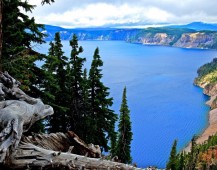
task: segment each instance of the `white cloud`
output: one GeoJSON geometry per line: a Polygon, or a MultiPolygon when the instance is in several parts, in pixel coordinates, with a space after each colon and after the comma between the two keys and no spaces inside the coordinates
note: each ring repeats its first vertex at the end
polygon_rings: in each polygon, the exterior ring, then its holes
{"type": "Polygon", "coordinates": [[[29,0],[29,2],[39,6],[30,15],[35,17],[37,22],[48,24],[71,27],[83,27],[98,26],[121,25],[126,25],[133,24],[137,25],[146,24],[177,23],[186,23],[196,21],[213,22],[217,22],[217,12],[216,8],[217,4],[217,1],[212,1],[208,2],[205,0],[184,0],[180,1],[172,0],[128,0],[80,0],[56,0],[56,2],[51,5],[47,5],[41,6],[40,0],[29,0]]]}
{"type": "Polygon", "coordinates": [[[171,14],[165,11],[155,7],[152,7],[146,10],[146,15],[145,15],[149,20],[151,22],[168,22],[170,19],[171,18],[175,17],[171,14]]]}
{"type": "Polygon", "coordinates": [[[130,6],[127,4],[123,4],[119,6],[110,4],[102,3],[98,3],[96,4],[92,4],[88,5],[83,8],[72,8],[72,9],[62,13],[51,13],[48,15],[37,19],[41,21],[41,22],[46,23],[53,23],[57,25],[69,25],[75,27],[98,26],[108,25],[123,24],[128,24],[144,22],[155,23],[163,22],[167,22],[170,17],[172,17],[172,15],[167,12],[162,10],[155,7],[150,7],[146,8],[137,6],[130,6]]]}

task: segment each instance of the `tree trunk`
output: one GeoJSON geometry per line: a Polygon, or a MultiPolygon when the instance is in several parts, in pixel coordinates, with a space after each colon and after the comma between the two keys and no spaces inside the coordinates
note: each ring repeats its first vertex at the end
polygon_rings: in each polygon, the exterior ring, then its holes
{"type": "Polygon", "coordinates": [[[108,169],[117,170],[137,170],[139,169],[130,165],[120,163],[107,160],[105,160],[97,158],[91,158],[84,156],[72,154],[68,152],[61,152],[50,150],[44,149],[42,148],[29,143],[21,143],[18,148],[18,149],[14,155],[11,155],[11,158],[7,165],[12,169],[22,170],[25,169],[38,169],[42,170],[44,169],[48,170],[57,169],[61,170],[59,169],[79,170],[77,169],[83,170],[87,169],[92,170],[92,169],[96,170],[99,169],[110,170],[108,169]]]}

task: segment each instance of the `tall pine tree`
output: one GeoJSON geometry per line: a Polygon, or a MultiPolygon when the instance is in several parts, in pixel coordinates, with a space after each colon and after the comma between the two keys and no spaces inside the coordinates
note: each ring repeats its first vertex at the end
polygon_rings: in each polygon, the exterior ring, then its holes
{"type": "Polygon", "coordinates": [[[12,76],[21,81],[23,90],[34,97],[40,97],[41,93],[38,87],[41,82],[41,77],[43,77],[43,73],[40,68],[37,67],[35,63],[36,60],[42,59],[43,55],[41,55],[33,51],[31,47],[32,43],[44,43],[43,39],[44,35],[41,31],[43,29],[43,25],[39,24],[36,24],[34,18],[31,18],[26,15],[25,12],[31,12],[34,8],[34,6],[29,4],[28,1],[15,0],[11,1],[5,0],[1,0],[1,9],[0,14],[2,18],[1,22],[0,35],[1,33],[0,40],[0,46],[2,45],[0,55],[0,71],[8,71],[12,76]],[[23,9],[24,13],[20,10],[23,9]]]}
{"type": "Polygon", "coordinates": [[[108,148],[108,143],[111,139],[114,134],[114,125],[116,121],[117,117],[113,110],[110,109],[110,107],[113,103],[113,98],[109,97],[109,88],[105,86],[104,85],[101,79],[102,79],[103,74],[102,76],[101,70],[102,71],[101,67],[103,66],[103,63],[99,54],[99,50],[97,47],[94,53],[90,71],[89,72],[89,79],[90,93],[89,91],[90,98],[89,96],[90,104],[90,119],[91,123],[90,123],[92,126],[89,132],[90,136],[88,142],[94,143],[100,145],[103,150],[108,151],[109,147],[108,148]]]}
{"type": "Polygon", "coordinates": [[[197,136],[194,135],[191,141],[191,150],[188,162],[188,166],[189,170],[193,170],[196,169],[196,164],[198,156],[198,150],[196,142],[197,136]]]}
{"type": "Polygon", "coordinates": [[[116,149],[116,156],[118,156],[118,159],[123,163],[128,163],[128,164],[132,162],[131,153],[131,149],[130,151],[131,146],[132,136],[131,126],[130,115],[130,110],[128,109],[126,93],[126,86],[123,91],[122,102],[120,110],[120,118],[118,126],[118,137],[116,149]]]}
{"type": "Polygon", "coordinates": [[[185,166],[185,163],[184,152],[180,152],[182,153],[178,154],[177,159],[177,170],[183,170],[185,166]]]}
{"type": "Polygon", "coordinates": [[[27,1],[15,0],[11,1],[5,0],[3,0],[3,5],[2,28],[3,39],[2,50],[2,67],[4,67],[4,70],[12,69],[12,65],[14,67],[20,63],[15,62],[21,58],[25,61],[27,59],[22,57],[26,55],[24,54],[28,54],[31,53],[31,43],[39,43],[39,44],[44,42],[43,39],[44,34],[43,33],[42,34],[40,28],[41,30],[44,26],[40,24],[36,24],[34,18],[30,18],[25,14],[21,12],[21,8],[22,9],[26,12],[31,12],[34,8],[34,6],[29,4],[27,1]]]}
{"type": "Polygon", "coordinates": [[[87,142],[90,137],[89,130],[89,128],[90,130],[92,125],[89,123],[91,122],[90,119],[91,119],[90,114],[90,110],[89,93],[89,86],[88,81],[87,70],[85,67],[83,74],[83,80],[81,85],[82,89],[82,97],[83,105],[82,103],[83,107],[82,109],[83,115],[83,126],[82,139],[87,142]]]}
{"type": "MultiPolygon", "coordinates": [[[[45,55],[41,55],[32,50],[31,43],[36,43],[40,44],[44,42],[43,40],[44,34],[40,31],[43,29],[43,25],[35,23],[34,18],[30,18],[24,13],[28,12],[32,12],[35,6],[28,3],[28,1],[16,0],[0,0],[0,71],[7,71],[14,77],[19,80],[22,84],[21,88],[30,95],[34,97],[42,97],[42,93],[39,87],[43,80],[41,79],[44,75],[42,70],[36,66],[35,61],[41,59],[45,55]],[[22,8],[25,12],[20,11],[22,8]]],[[[42,124],[39,123],[35,132],[39,131],[43,131],[42,124]]],[[[42,4],[54,2],[54,0],[43,0],[42,4]]]]}
{"type": "Polygon", "coordinates": [[[69,63],[68,72],[68,82],[67,86],[70,94],[71,96],[69,102],[70,109],[69,113],[70,123],[70,130],[72,130],[79,134],[82,139],[83,137],[83,131],[84,121],[83,123],[84,117],[84,103],[82,94],[83,90],[82,86],[83,80],[83,65],[86,59],[84,58],[79,57],[79,54],[83,52],[83,48],[78,46],[78,40],[76,35],[74,33],[72,40],[70,41],[70,45],[72,49],[71,51],[71,55],[69,63]]]}
{"type": "MultiPolygon", "coordinates": [[[[38,33],[37,27],[43,28],[42,27],[42,25],[37,24],[34,22],[34,18],[29,19],[29,17],[23,13],[21,13],[20,8],[23,8],[25,12],[30,12],[33,10],[34,6],[29,4],[27,1],[15,0],[11,1],[5,0],[0,0],[0,71],[3,71],[3,65],[9,60],[8,56],[12,57],[12,54],[13,56],[15,55],[10,52],[10,50],[8,54],[8,49],[4,49],[4,53],[3,51],[3,47],[8,47],[8,45],[11,47],[16,47],[18,44],[24,47],[24,48],[28,47],[29,49],[29,45],[27,46],[25,45],[31,42],[42,42],[42,35],[39,31],[38,33]],[[14,37],[14,35],[19,35],[18,37],[21,41],[17,42],[18,41],[7,41],[11,39],[10,38],[10,37],[14,37]],[[39,39],[35,39],[34,36],[39,37],[39,39]],[[20,43],[23,39],[24,44],[20,43]],[[11,34],[7,34],[8,32],[13,33],[11,34]],[[8,31],[6,30],[4,29],[8,29],[8,31]],[[18,34],[15,32],[19,32],[18,34]],[[8,22],[11,21],[13,22],[8,22]],[[4,38],[4,43],[3,41],[4,38]]],[[[41,4],[49,4],[55,0],[42,0],[41,4]]],[[[14,54],[16,55],[20,54],[21,51],[17,51],[19,52],[14,54]]],[[[4,69],[7,70],[7,68],[4,69]]]]}
{"type": "Polygon", "coordinates": [[[65,101],[66,101],[67,95],[66,81],[67,69],[66,71],[67,65],[67,57],[63,56],[64,52],[62,50],[62,46],[59,33],[55,34],[54,42],[51,42],[48,56],[46,58],[45,64],[41,67],[44,69],[45,73],[44,88],[43,86],[44,92],[43,90],[44,97],[43,97],[46,102],[50,104],[54,108],[55,112],[52,116],[50,120],[50,131],[52,132],[56,132],[61,131],[66,132],[67,130],[67,120],[66,116],[68,109],[68,108],[65,101]]]}
{"type": "Polygon", "coordinates": [[[170,154],[169,160],[166,166],[166,169],[169,170],[177,170],[178,169],[177,164],[177,149],[176,151],[177,144],[177,140],[175,140],[172,147],[170,154]]]}

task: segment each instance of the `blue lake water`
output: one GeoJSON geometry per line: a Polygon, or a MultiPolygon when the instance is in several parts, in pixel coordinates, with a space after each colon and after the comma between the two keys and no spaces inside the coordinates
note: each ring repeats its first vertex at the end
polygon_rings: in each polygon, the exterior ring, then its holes
{"type": "MultiPolygon", "coordinates": [[[[146,167],[150,165],[154,165],[160,168],[165,167],[170,151],[172,145],[174,140],[178,139],[178,149],[181,150],[191,139],[194,134],[200,134],[208,124],[208,115],[209,107],[205,105],[205,101],[209,98],[203,94],[201,89],[193,85],[193,81],[197,74],[197,69],[202,65],[210,61],[217,56],[217,51],[210,50],[187,49],[157,46],[148,46],[137,44],[132,44],[119,41],[82,41],[78,44],[83,46],[84,50],[82,56],[87,58],[86,67],[89,68],[95,48],[99,46],[101,58],[104,62],[103,73],[103,80],[106,86],[110,87],[111,96],[114,98],[114,104],[112,108],[118,113],[120,107],[123,88],[126,86],[127,90],[128,105],[131,111],[131,116],[133,135],[133,139],[131,147],[133,162],[136,162],[139,167],[146,167]]],[[[63,41],[64,49],[66,57],[70,55],[69,41],[63,41]]],[[[35,47],[39,51],[46,53],[49,45],[44,45],[35,47]]]]}

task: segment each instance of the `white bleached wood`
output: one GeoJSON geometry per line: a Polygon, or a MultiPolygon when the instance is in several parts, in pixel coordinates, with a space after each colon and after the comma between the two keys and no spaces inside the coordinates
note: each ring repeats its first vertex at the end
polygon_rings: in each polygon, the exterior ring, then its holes
{"type": "Polygon", "coordinates": [[[36,145],[25,143],[23,143],[19,145],[17,152],[13,155],[12,156],[13,158],[10,163],[11,168],[16,169],[21,169],[27,167],[27,165],[30,167],[40,168],[45,169],[51,167],[57,167],[62,168],[67,167],[70,169],[124,169],[131,170],[135,170],[139,169],[133,166],[111,161],[99,159],[100,158],[91,158],[79,155],[72,154],[67,152],[60,152],[44,149],[40,147],[34,146],[36,145]]]}
{"type": "Polygon", "coordinates": [[[2,99],[9,94],[18,99],[16,100],[4,100],[0,102],[0,125],[1,129],[0,136],[0,162],[4,162],[5,158],[10,150],[15,150],[19,143],[23,133],[24,132],[28,131],[31,126],[37,121],[44,118],[49,115],[53,115],[53,109],[50,105],[46,105],[39,99],[33,98],[24,93],[19,87],[20,82],[11,77],[7,72],[3,73],[1,71],[0,76],[0,94],[2,99]]]}

